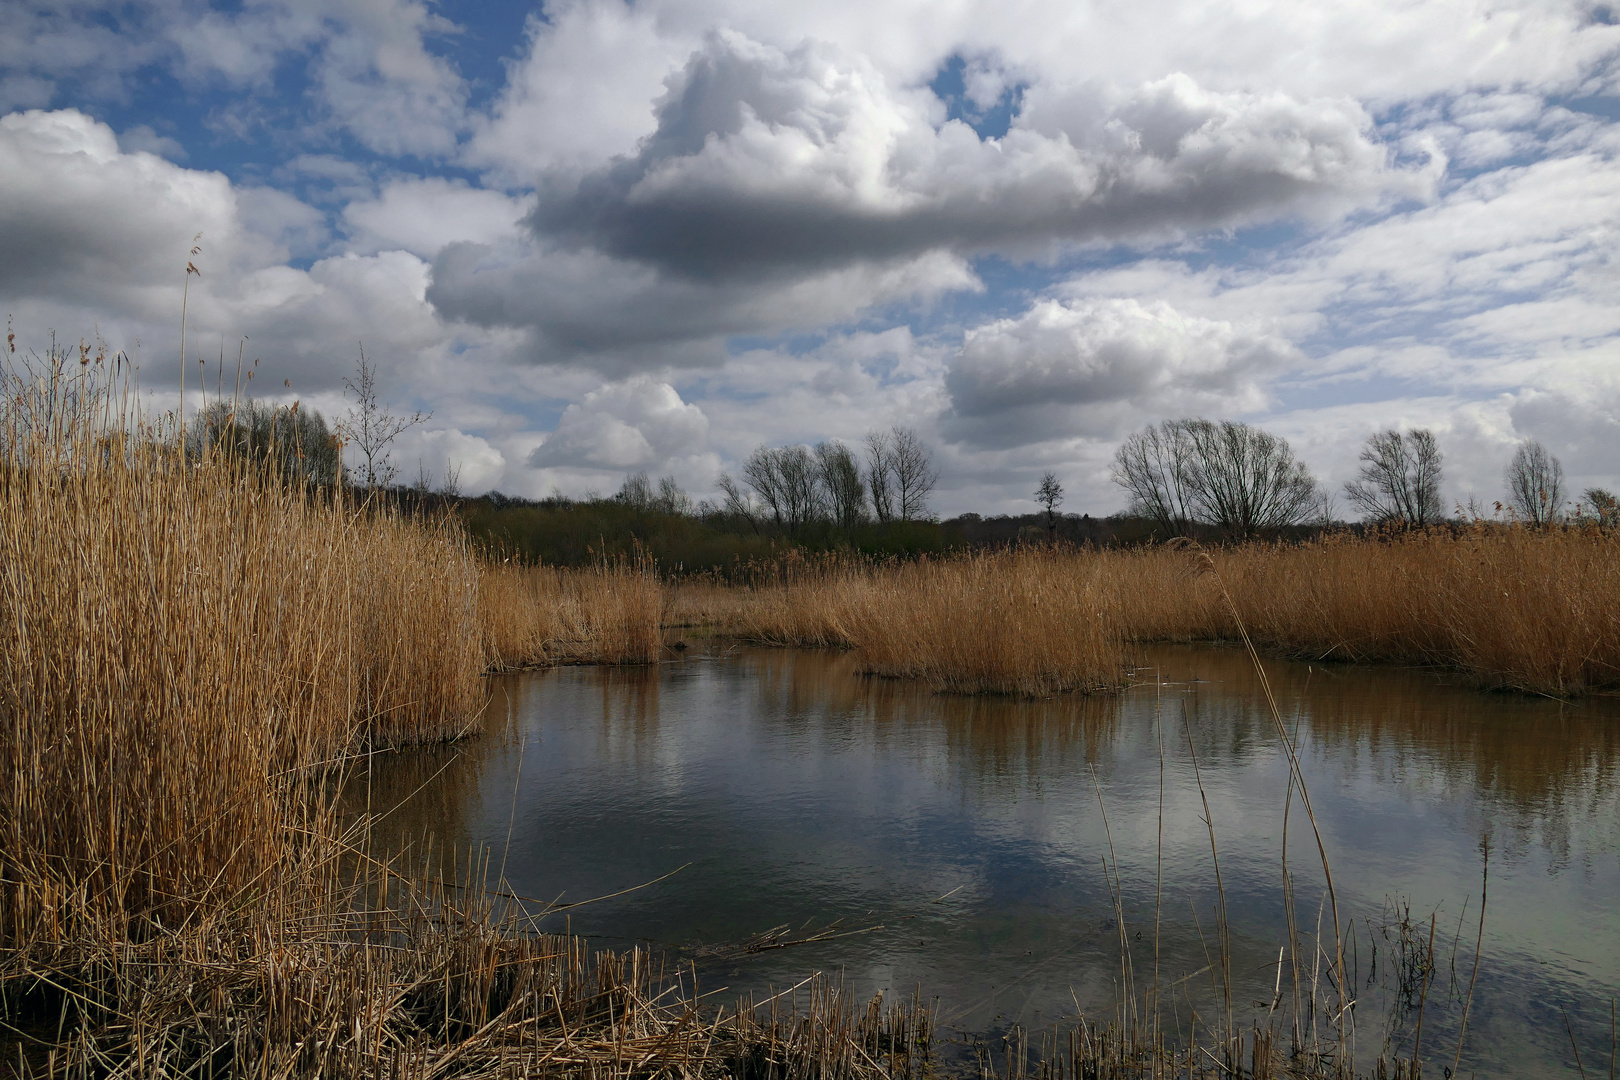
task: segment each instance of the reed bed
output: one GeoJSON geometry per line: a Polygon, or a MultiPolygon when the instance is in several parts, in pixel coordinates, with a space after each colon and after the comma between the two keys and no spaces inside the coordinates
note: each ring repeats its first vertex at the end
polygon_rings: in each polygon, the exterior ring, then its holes
{"type": "Polygon", "coordinates": [[[663,650],[663,626],[668,605],[667,591],[647,559],[603,562],[591,568],[574,570],[500,563],[485,568],[479,585],[478,616],[489,666],[499,671],[561,663],[627,665],[656,664],[663,650]]]}
{"type": "Polygon", "coordinates": [[[245,920],[227,916],[139,942],[87,942],[73,958],[75,971],[97,971],[99,979],[57,991],[61,967],[13,973],[9,1022],[32,1028],[33,1043],[5,1064],[21,1076],[444,1078],[448,1077],[731,1077],[919,1077],[931,1045],[928,1011],[914,1001],[860,1008],[823,977],[805,981],[791,1005],[779,998],[700,1013],[691,976],[668,970],[649,950],[603,951],[575,938],[527,932],[506,922],[491,905],[437,882],[423,887],[374,862],[348,885],[351,903],[314,912],[287,905],[245,920]]]}
{"type": "Polygon", "coordinates": [[[870,675],[922,679],[943,693],[1040,697],[1066,691],[1095,692],[1121,687],[1125,680],[1125,657],[1120,639],[1109,620],[1109,591],[1092,566],[1055,560],[1036,550],[972,554],[960,558],[866,567],[852,560],[833,560],[782,584],[753,589],[752,603],[734,613],[731,631],[761,644],[854,647],[860,670],[870,675]]]}
{"type": "Polygon", "coordinates": [[[1590,527],[1538,530],[1516,525],[1479,524],[1468,528],[1373,537],[1332,536],[1306,544],[1252,544],[1219,549],[1174,545],[1128,551],[1030,549],[894,565],[835,558],[734,590],[729,603],[702,588],[675,608],[723,633],[763,644],[854,648],[870,673],[920,676],[944,691],[1041,694],[1067,689],[1098,690],[1120,685],[1121,657],[1134,641],[1237,641],[1239,617],[1255,641],[1272,652],[1315,659],[1423,664],[1459,670],[1484,687],[1565,696],[1620,687],[1620,531],[1590,527]]]}
{"type": "Polygon", "coordinates": [[[1620,531],[1590,527],[1538,530],[1516,525],[1481,524],[1468,528],[1369,538],[1333,537],[1302,545],[1250,545],[1208,552],[1168,548],[1074,556],[1101,561],[1118,589],[1116,604],[1126,635],[1135,640],[1235,640],[1237,627],[1222,595],[1223,585],[1254,641],[1274,651],[1305,658],[1425,664],[1462,671],[1481,686],[1560,696],[1620,687],[1620,531]]]}
{"type": "Polygon", "coordinates": [[[220,457],[187,461],[168,448],[95,425],[88,413],[25,429],[13,409],[0,454],[0,848],[0,948],[96,935],[124,941],[185,923],[198,912],[270,890],[324,826],[322,806],[296,793],[309,774],[363,748],[453,737],[471,723],[482,699],[475,602],[476,566],[457,532],[362,512],[330,498],[277,483],[247,464],[220,457]]]}

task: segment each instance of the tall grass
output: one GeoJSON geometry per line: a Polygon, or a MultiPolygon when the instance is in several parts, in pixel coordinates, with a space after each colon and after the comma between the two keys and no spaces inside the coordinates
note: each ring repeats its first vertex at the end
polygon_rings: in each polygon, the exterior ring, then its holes
{"type": "Polygon", "coordinates": [[[272,891],[315,838],[331,832],[322,804],[299,790],[312,772],[364,747],[444,738],[461,732],[480,707],[482,654],[475,618],[476,566],[458,533],[359,511],[335,496],[280,484],[251,462],[218,454],[189,459],[124,424],[95,368],[73,375],[59,365],[31,384],[15,379],[0,435],[0,841],[0,947],[93,934],[125,940],[183,924],[197,913],[272,891]]]}
{"type": "Polygon", "coordinates": [[[460,735],[479,713],[488,647],[515,658],[649,657],[655,654],[663,595],[647,566],[602,567],[592,575],[479,569],[459,530],[352,504],[340,494],[287,485],[275,472],[225,452],[183,453],[184,439],[138,426],[126,388],[109,386],[100,363],[74,368],[52,353],[43,372],[11,373],[0,409],[0,1040],[8,1073],[79,1076],[727,1076],[746,1063],[762,1075],[915,1075],[926,1052],[927,1015],[914,1005],[862,1012],[823,982],[805,1012],[699,1017],[691,986],[662,973],[645,952],[596,953],[579,941],[529,933],[488,898],[489,861],[470,858],[458,884],[441,877],[457,860],[430,856],[414,869],[371,849],[368,814],[345,826],[336,795],[359,752],[460,735]]]}
{"type": "MultiPolygon", "coordinates": [[[[1308,658],[1429,664],[1462,671],[1483,686],[1562,696],[1620,686],[1620,532],[1590,527],[1545,530],[1482,523],[1459,532],[1439,531],[1367,539],[1336,536],[1302,545],[1247,545],[1209,553],[1231,594],[1236,611],[1256,642],[1276,651],[1308,658]]],[[[1121,631],[1134,640],[1235,640],[1238,635],[1232,612],[1223,605],[1216,579],[1185,551],[1161,548],[1141,552],[1082,555],[1076,559],[1099,561],[1115,584],[1121,631]]]]}
{"type": "Polygon", "coordinates": [[[1107,583],[1087,565],[1053,560],[1040,551],[978,553],[949,559],[870,565],[851,559],[827,559],[782,582],[754,588],[749,602],[729,612],[731,631],[764,644],[853,647],[861,670],[878,676],[919,678],[946,693],[985,693],[1037,697],[1065,691],[1093,692],[1118,687],[1124,683],[1125,660],[1121,642],[1109,619],[1107,583]]]}
{"type": "Polygon", "coordinates": [[[487,660],[495,669],[511,669],[557,663],[646,664],[658,662],[663,646],[662,628],[667,606],[666,592],[649,560],[639,558],[600,562],[591,568],[567,569],[500,563],[485,568],[480,581],[478,613],[487,660]]]}
{"type": "Polygon", "coordinates": [[[1564,696],[1620,686],[1620,531],[1592,527],[1540,530],[1514,525],[1480,524],[1470,528],[1368,538],[1340,536],[1302,544],[1252,544],[1208,551],[1172,546],[1123,551],[1029,549],[899,565],[832,559],[722,595],[701,585],[674,605],[685,617],[762,644],[854,647],[872,673],[920,676],[946,691],[1033,694],[1117,686],[1129,643],[1156,641],[1238,641],[1238,618],[1256,643],[1269,650],[1308,658],[1426,664],[1462,671],[1483,686],[1564,696]]]}

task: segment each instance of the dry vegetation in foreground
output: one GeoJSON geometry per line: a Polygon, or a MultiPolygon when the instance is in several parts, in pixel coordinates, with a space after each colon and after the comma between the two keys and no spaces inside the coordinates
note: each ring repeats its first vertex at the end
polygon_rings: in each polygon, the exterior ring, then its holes
{"type": "MultiPolygon", "coordinates": [[[[0,433],[0,1005],[6,1070],[17,1075],[95,1077],[592,1077],[909,1078],[938,1073],[930,1012],[916,1000],[858,1005],[825,979],[716,1012],[644,952],[610,953],[533,931],[529,912],[485,892],[490,866],[469,858],[457,885],[442,878],[454,857],[403,862],[370,849],[370,818],[343,824],[336,794],[365,751],[455,737],[468,729],[483,701],[478,679],[485,667],[574,660],[644,662],[656,658],[666,593],[645,563],[570,574],[477,565],[459,530],[404,519],[277,478],[255,462],[220,451],[191,456],[121,421],[128,407],[95,385],[99,365],[70,380],[12,383],[0,433]]],[[[1030,693],[1105,686],[1120,663],[1109,622],[1113,563],[1018,553],[873,570],[848,568],[772,592],[801,635],[862,646],[870,670],[924,677],[949,690],[1030,693]]],[[[1032,1063],[1024,1050],[978,1061],[979,1075],[1099,1076],[1344,1075],[1345,1058],[1324,1059],[1255,1029],[1170,1049],[1156,1027],[1081,1025],[1032,1063]]],[[[736,608],[762,637],[772,624],[757,601],[736,608]]]]}
{"type": "Polygon", "coordinates": [[[1251,544],[1211,550],[1174,545],[1128,551],[1026,549],[903,564],[874,564],[838,557],[794,565],[743,587],[683,586],[674,617],[761,644],[847,647],[857,649],[862,669],[874,674],[919,676],[945,691],[1040,694],[1069,689],[1099,690],[1122,685],[1128,643],[1154,641],[1233,641],[1239,637],[1234,610],[1257,643],[1279,653],[1319,659],[1430,664],[1462,671],[1483,686],[1562,696],[1620,687],[1620,532],[1594,526],[1549,530],[1482,524],[1457,532],[1438,530],[1370,538],[1332,537],[1304,544],[1251,544]]]}
{"type": "Polygon", "coordinates": [[[0,780],[0,850],[4,857],[2,946],[88,937],[123,942],[283,886],[325,826],[318,806],[296,794],[306,774],[360,749],[455,736],[472,720],[483,697],[474,595],[477,568],[457,533],[358,512],[268,481],[226,459],[183,464],[170,451],[84,430],[0,433],[10,454],[0,467],[0,705],[5,755],[0,780]]]}
{"type": "MultiPolygon", "coordinates": [[[[861,1009],[824,984],[803,1009],[700,1014],[691,988],[665,978],[644,953],[591,953],[581,942],[538,935],[490,906],[482,890],[459,888],[369,850],[367,818],[343,827],[335,794],[363,751],[462,735],[481,709],[487,640],[478,621],[479,569],[459,530],[409,521],[275,478],[257,463],[218,451],[196,456],[127,423],[128,396],[109,393],[87,356],[83,372],[10,380],[0,427],[0,1071],[19,1076],[175,1077],[724,1076],[748,1062],[762,1075],[913,1076],[927,1047],[927,1015],[914,1004],[861,1009]]],[[[626,625],[658,627],[657,580],[634,569],[561,580],[534,573],[492,579],[559,599],[551,636],[581,648],[647,649],[583,613],[599,588],[623,600],[626,625]]],[[[514,650],[548,638],[519,622],[507,625],[514,650]]],[[[484,881],[488,866],[468,866],[469,879],[484,881]]]]}

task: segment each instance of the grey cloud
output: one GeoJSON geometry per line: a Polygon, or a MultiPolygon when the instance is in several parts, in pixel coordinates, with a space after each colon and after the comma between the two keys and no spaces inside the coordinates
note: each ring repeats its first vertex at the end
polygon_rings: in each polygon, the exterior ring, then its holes
{"type": "Polygon", "coordinates": [[[140,124],[131,127],[118,135],[117,141],[120,150],[126,153],[149,152],[173,161],[182,161],[189,157],[183,146],[175,139],[158,133],[150,125],[140,124]]]}
{"type": "Polygon", "coordinates": [[[862,263],[784,281],[710,282],[678,277],[596,252],[545,250],[535,245],[455,243],[444,248],[435,261],[427,299],[447,318],[483,326],[524,328],[532,335],[530,358],[542,363],[579,364],[616,376],[662,367],[718,364],[725,359],[724,337],[739,333],[771,333],[844,320],[871,306],[892,300],[976,287],[976,279],[960,260],[938,252],[889,264],[862,263]]]}
{"type": "Polygon", "coordinates": [[[1562,461],[1573,484],[1608,484],[1620,470],[1620,384],[1590,386],[1585,394],[1573,394],[1563,391],[1529,391],[1519,394],[1508,410],[1516,432],[1539,440],[1562,461]]]}
{"type": "Polygon", "coordinates": [[[0,300],[26,342],[37,343],[52,328],[68,337],[101,332],[113,347],[132,351],[153,387],[172,388],[184,289],[189,340],[217,345],[247,336],[246,358],[263,357],[259,380],[293,378],[299,393],[335,386],[351,361],[354,339],[363,336],[369,350],[390,366],[447,348],[447,330],[425,300],[429,266],[399,250],[365,258],[351,254],[320,259],[305,270],[286,265],[289,249],[311,251],[322,246],[325,230],[322,215],[284,193],[267,188],[236,188],[220,173],[187,169],[146,152],[122,153],[112,129],[75,110],[17,113],[0,117],[0,246],[9,256],[0,264],[0,300]],[[187,261],[196,262],[202,277],[187,276],[187,261]],[[201,252],[189,254],[199,232],[201,252]]]}
{"type": "Polygon", "coordinates": [[[52,112],[33,111],[0,117],[0,245],[8,254],[0,266],[0,292],[13,297],[78,293],[82,301],[105,304],[115,312],[139,303],[155,286],[173,282],[177,293],[191,239],[198,231],[207,235],[210,258],[232,258],[253,241],[241,235],[234,192],[224,175],[183,169],[149,153],[122,154],[112,130],[75,110],[52,112]]]}
{"type": "Polygon", "coordinates": [[[721,31],[693,55],[659,104],[657,128],[634,155],[578,180],[542,176],[539,203],[529,220],[536,233],[580,248],[592,248],[694,277],[721,278],[835,266],[863,259],[895,259],[930,250],[1035,252],[1057,241],[1162,239],[1185,231],[1343,209],[1407,179],[1388,170],[1385,150],[1370,140],[1370,120],[1355,102],[1206,92],[1185,75],[1174,75],[1128,93],[1098,90],[1066,95],[1031,89],[1025,113],[1002,140],[983,140],[959,121],[935,127],[937,103],[926,90],[895,91],[867,61],[809,43],[787,52],[721,31]]]}
{"type": "Polygon", "coordinates": [[[944,378],[953,408],[945,427],[956,439],[982,445],[1018,446],[1060,437],[1112,435],[1144,416],[1215,409],[1248,410],[1264,404],[1263,378],[1300,359],[1298,351],[1279,337],[1228,322],[1185,315],[1162,302],[1144,305],[1131,298],[1038,303],[1016,318],[1001,320],[968,331],[944,378]]]}

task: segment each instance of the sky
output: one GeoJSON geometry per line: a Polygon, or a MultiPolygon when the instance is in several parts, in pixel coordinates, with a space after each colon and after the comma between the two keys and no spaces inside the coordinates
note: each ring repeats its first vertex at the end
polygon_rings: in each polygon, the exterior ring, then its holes
{"type": "Polygon", "coordinates": [[[1329,489],[1351,479],[1365,438],[1386,428],[1430,427],[1444,452],[1447,502],[1504,499],[1503,470],[1520,442],[1536,438],[1561,460],[1572,489],[1620,486],[1620,8],[1584,0],[943,0],[443,2],[415,0],[0,1],[0,305],[22,350],[97,338],[133,357],[152,410],[178,402],[183,298],[191,408],[257,359],[252,391],[340,416],[362,346],[395,410],[433,413],[393,447],[402,478],[455,472],[464,492],[611,494],[631,471],[670,476],[701,498],[757,446],[846,440],[901,423],[922,435],[940,473],[935,512],[1025,513],[1046,470],[1065,485],[1065,511],[1103,515],[1125,507],[1108,462],[1128,433],[1171,416],[1243,419],[1284,437],[1329,489]]]}

